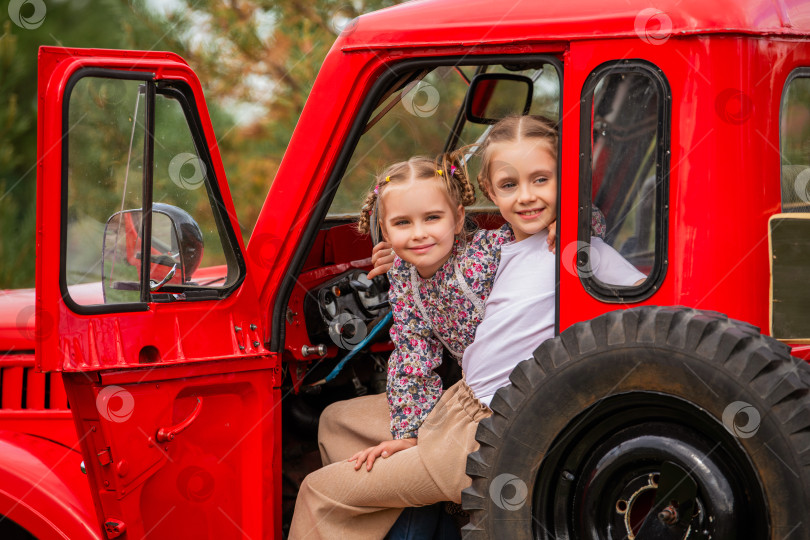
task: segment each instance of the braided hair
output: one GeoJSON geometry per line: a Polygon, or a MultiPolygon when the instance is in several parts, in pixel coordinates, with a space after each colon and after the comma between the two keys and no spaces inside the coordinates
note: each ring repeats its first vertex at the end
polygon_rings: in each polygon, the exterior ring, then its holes
{"type": "Polygon", "coordinates": [[[381,222],[384,213],[381,198],[388,185],[406,182],[410,180],[435,180],[440,182],[452,206],[469,206],[475,202],[475,194],[473,186],[469,179],[467,170],[463,157],[463,150],[441,154],[434,159],[419,156],[413,157],[406,161],[396,163],[386,168],[381,174],[376,177],[373,185],[366,196],[357,225],[358,231],[362,234],[370,234],[373,218],[381,222]]]}

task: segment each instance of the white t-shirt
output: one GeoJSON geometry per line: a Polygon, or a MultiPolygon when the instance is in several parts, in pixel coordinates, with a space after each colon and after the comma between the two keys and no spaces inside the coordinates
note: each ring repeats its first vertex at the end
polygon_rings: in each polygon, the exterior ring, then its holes
{"type": "MultiPolygon", "coordinates": [[[[491,293],[485,304],[485,315],[476,332],[474,341],[465,351],[461,362],[467,383],[481,402],[488,405],[497,389],[507,384],[509,375],[519,362],[528,358],[541,343],[554,336],[555,318],[555,275],[556,255],[548,251],[546,240],[548,231],[542,231],[520,242],[511,242],[503,245],[500,263],[491,293]]],[[[622,286],[630,286],[646,277],[615,250],[594,236],[591,240],[591,264],[595,275],[601,282],[622,286]]]]}

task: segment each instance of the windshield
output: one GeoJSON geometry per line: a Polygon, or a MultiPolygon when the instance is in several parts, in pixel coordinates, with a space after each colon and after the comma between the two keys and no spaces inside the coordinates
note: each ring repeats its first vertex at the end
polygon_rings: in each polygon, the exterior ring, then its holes
{"type": "MultiPolygon", "coordinates": [[[[555,120],[559,119],[560,77],[556,67],[551,62],[534,62],[531,66],[477,65],[444,66],[411,72],[400,77],[377,105],[355,150],[330,208],[328,218],[348,218],[358,214],[364,196],[375,176],[389,165],[419,155],[432,157],[445,150],[471,146],[482,140],[490,126],[465,121],[463,114],[464,102],[471,79],[478,73],[509,73],[530,77],[534,82],[530,113],[543,115],[555,120]]],[[[494,209],[494,205],[482,196],[478,196],[475,208],[494,209]]],[[[469,165],[471,177],[476,177],[478,172],[478,159],[470,155],[469,165]]]]}

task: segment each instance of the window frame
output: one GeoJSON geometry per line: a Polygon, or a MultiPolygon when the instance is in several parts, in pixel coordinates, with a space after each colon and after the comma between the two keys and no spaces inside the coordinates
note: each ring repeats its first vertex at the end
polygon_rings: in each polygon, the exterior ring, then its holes
{"type": "MultiPolygon", "coordinates": [[[[144,167],[141,198],[141,209],[151,208],[153,197],[155,110],[154,100],[157,93],[166,94],[177,100],[183,110],[195,148],[207,171],[206,188],[216,224],[219,230],[228,265],[234,263],[239,274],[229,287],[172,286],[172,293],[189,293],[182,299],[168,303],[224,299],[237,290],[246,277],[247,267],[234,230],[226,216],[226,211],[210,153],[205,141],[193,94],[185,81],[170,79],[156,79],[153,72],[115,70],[107,68],[88,67],[77,70],[68,80],[62,98],[62,133],[60,179],[61,192],[60,247],[60,261],[59,284],[61,295],[68,309],[78,314],[105,314],[149,311],[151,303],[167,303],[160,298],[155,298],[149,290],[149,272],[141,270],[140,301],[105,304],[94,304],[86,305],[77,303],[70,294],[67,283],[67,236],[69,149],[69,116],[72,91],[82,78],[92,77],[146,82],[144,141],[144,167]]],[[[151,234],[152,212],[143,212],[142,228],[141,261],[145,261],[144,254],[151,252],[151,234]]]]}
{"type": "Polygon", "coordinates": [[[668,264],[668,226],[671,128],[672,93],[668,82],[661,68],[648,61],[637,59],[607,61],[599,65],[589,74],[582,88],[580,99],[580,165],[579,188],[578,241],[587,246],[589,256],[591,231],[593,156],[592,138],[593,130],[593,102],[595,89],[605,75],[619,73],[638,73],[648,76],[659,90],[657,131],[658,143],[656,150],[655,231],[655,243],[653,267],[644,282],[637,286],[620,286],[605,284],[596,278],[590,268],[590,257],[586,256],[580,265],[580,249],[577,253],[577,272],[583,286],[590,295],[604,303],[635,303],[648,299],[659,289],[665,277],[668,264]]]}
{"type": "Polygon", "coordinates": [[[783,156],[782,148],[783,138],[782,127],[783,129],[782,121],[788,89],[791,83],[797,79],[804,78],[810,80],[810,66],[800,66],[791,71],[788,75],[783,86],[780,98],[778,116],[779,152],[779,171],[778,175],[779,181],[779,189],[780,211],[783,213],[806,213],[802,210],[786,210],[784,204],[782,185],[783,156]]]}

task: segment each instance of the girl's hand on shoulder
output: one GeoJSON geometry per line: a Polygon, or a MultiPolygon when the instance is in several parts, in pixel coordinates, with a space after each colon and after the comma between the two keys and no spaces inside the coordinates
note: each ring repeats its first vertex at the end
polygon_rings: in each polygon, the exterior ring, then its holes
{"type": "Polygon", "coordinates": [[[370,447],[350,457],[347,461],[355,461],[355,470],[359,470],[365,462],[367,471],[371,470],[376,459],[380,457],[386,458],[400,451],[416,446],[417,442],[417,438],[408,438],[406,439],[397,439],[383,442],[376,446],[370,447]]]}
{"type": "Polygon", "coordinates": [[[385,274],[392,267],[394,259],[394,254],[390,244],[386,242],[380,242],[373,248],[372,255],[372,261],[374,268],[368,273],[367,278],[372,279],[379,275],[385,274]]]}
{"type": "Polygon", "coordinates": [[[548,225],[548,235],[547,240],[548,246],[548,250],[553,253],[556,253],[556,220],[548,225]]]}

